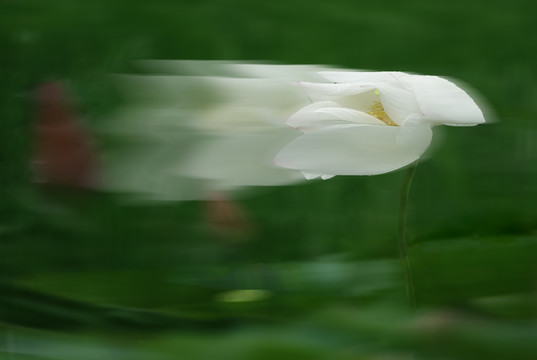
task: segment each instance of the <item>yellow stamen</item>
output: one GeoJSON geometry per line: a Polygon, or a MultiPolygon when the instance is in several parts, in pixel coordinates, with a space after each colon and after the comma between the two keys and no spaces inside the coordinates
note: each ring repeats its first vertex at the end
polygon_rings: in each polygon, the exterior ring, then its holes
{"type": "Polygon", "coordinates": [[[368,112],[366,112],[370,115],[371,115],[385,123],[386,125],[393,126],[398,126],[388,115],[385,110],[380,101],[375,101],[370,107],[368,112]]]}

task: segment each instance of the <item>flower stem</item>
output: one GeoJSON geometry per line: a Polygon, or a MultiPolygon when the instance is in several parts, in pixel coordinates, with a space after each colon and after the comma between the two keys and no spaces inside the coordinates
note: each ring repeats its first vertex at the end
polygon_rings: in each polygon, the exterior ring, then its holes
{"type": "Polygon", "coordinates": [[[415,297],[412,273],[411,265],[408,253],[408,248],[406,240],[405,228],[406,220],[406,212],[410,187],[419,162],[415,160],[408,168],[400,193],[400,201],[398,221],[398,242],[400,259],[401,259],[404,270],[406,291],[412,309],[416,309],[416,301],[415,297]]]}

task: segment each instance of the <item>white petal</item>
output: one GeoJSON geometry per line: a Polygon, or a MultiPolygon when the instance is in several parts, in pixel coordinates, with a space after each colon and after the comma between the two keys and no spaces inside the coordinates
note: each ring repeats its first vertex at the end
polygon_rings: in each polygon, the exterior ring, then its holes
{"type": "Polygon", "coordinates": [[[388,115],[396,124],[401,125],[408,116],[414,114],[420,114],[420,109],[414,95],[410,90],[397,86],[385,84],[377,84],[377,88],[379,91],[380,100],[384,109],[388,115]]]}
{"type": "Polygon", "coordinates": [[[292,127],[297,128],[316,126],[317,121],[323,120],[322,114],[316,113],[316,110],[328,107],[340,107],[340,105],[333,101],[319,101],[308,105],[302,108],[288,118],[286,124],[292,127]]]}
{"type": "Polygon", "coordinates": [[[368,82],[379,82],[398,81],[402,77],[407,76],[407,74],[400,72],[383,72],[351,71],[352,72],[344,71],[322,71],[318,74],[331,81],[338,83],[361,82],[363,81],[368,82]]]}
{"type": "Polygon", "coordinates": [[[425,151],[431,141],[432,133],[429,125],[418,121],[410,121],[402,127],[387,126],[359,125],[336,126],[305,134],[289,143],[278,155],[275,161],[277,165],[288,168],[297,169],[304,172],[324,174],[347,175],[373,175],[393,171],[414,161],[425,151]]]}
{"type": "MultiPolygon", "coordinates": [[[[396,124],[400,125],[409,115],[416,114],[420,114],[421,112],[415,97],[411,90],[405,88],[398,82],[389,83],[385,82],[362,82],[358,83],[334,84],[322,84],[302,83],[311,99],[314,101],[322,101],[330,100],[339,103],[343,107],[367,112],[376,100],[380,100],[387,114],[396,124]],[[374,91],[375,89],[379,91],[379,96],[375,95],[374,91]]],[[[352,121],[359,123],[364,123],[364,121],[352,121]]]]}
{"type": "Polygon", "coordinates": [[[483,114],[477,105],[467,93],[453,83],[445,79],[434,76],[420,76],[414,75],[402,79],[402,83],[411,88],[414,93],[424,118],[439,123],[450,125],[474,125],[486,122],[485,121],[483,114]]]}
{"type": "Polygon", "coordinates": [[[411,149],[419,149],[423,146],[422,153],[427,148],[432,137],[432,132],[430,124],[426,123],[419,115],[410,115],[399,128],[396,140],[398,145],[403,148],[411,149]]]}
{"type": "Polygon", "coordinates": [[[315,113],[321,114],[325,116],[329,119],[339,120],[344,121],[349,123],[362,124],[383,125],[384,123],[380,120],[371,115],[357,110],[346,108],[337,108],[326,108],[318,109],[315,113]]]}
{"type": "Polygon", "coordinates": [[[364,124],[383,125],[382,121],[366,113],[352,109],[342,107],[337,103],[330,101],[323,101],[314,103],[303,108],[289,118],[287,122],[288,125],[306,132],[330,126],[352,123],[357,124],[364,124]]]}

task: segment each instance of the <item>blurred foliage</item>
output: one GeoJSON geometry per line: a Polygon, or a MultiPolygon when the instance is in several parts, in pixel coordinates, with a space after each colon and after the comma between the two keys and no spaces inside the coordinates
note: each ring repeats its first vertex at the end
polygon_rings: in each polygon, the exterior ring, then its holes
{"type": "Polygon", "coordinates": [[[430,359],[532,359],[536,358],[537,200],[537,87],[536,82],[537,44],[530,36],[537,31],[536,6],[531,0],[430,2],[425,0],[361,2],[356,0],[251,2],[246,0],[116,1],[36,1],[4,0],[0,5],[0,209],[0,348],[2,359],[203,359],[405,359],[413,356],[430,359]],[[239,200],[255,227],[251,233],[239,239],[216,235],[204,222],[204,205],[196,202],[127,205],[111,194],[39,187],[32,184],[29,166],[33,143],[31,91],[41,82],[57,79],[66,80],[88,125],[96,124],[121,103],[108,74],[136,71],[132,59],[149,59],[202,59],[265,60],[279,63],[322,64],[359,69],[406,71],[455,77],[478,89],[494,110],[498,123],[472,128],[437,128],[428,161],[421,161],[411,192],[407,226],[419,311],[412,317],[407,308],[395,237],[399,190],[404,171],[372,177],[342,177],[281,188],[268,188],[239,200]],[[264,289],[263,296],[251,297],[235,290],[264,289]]]}

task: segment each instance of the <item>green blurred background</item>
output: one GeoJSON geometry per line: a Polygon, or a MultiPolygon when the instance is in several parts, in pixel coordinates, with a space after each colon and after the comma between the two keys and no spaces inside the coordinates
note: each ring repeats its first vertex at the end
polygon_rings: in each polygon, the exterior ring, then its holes
{"type": "Polygon", "coordinates": [[[2,1],[0,5],[0,302],[0,349],[5,359],[173,359],[177,358],[284,359],[348,359],[399,358],[413,352],[417,358],[532,359],[536,357],[534,326],[537,313],[537,186],[537,89],[535,69],[537,62],[537,23],[534,18],[537,7],[531,0],[404,1],[300,0],[261,2],[243,0],[121,1],[2,1]],[[396,242],[398,201],[404,170],[373,177],[343,177],[278,188],[267,188],[238,200],[247,213],[254,230],[240,237],[217,235],[207,227],[203,202],[126,205],[111,194],[61,189],[43,189],[32,184],[30,170],[34,118],[31,92],[40,82],[67,80],[79,110],[91,128],[121,103],[108,74],[132,72],[134,59],[183,59],[265,61],[287,64],[318,64],[359,69],[404,71],[452,77],[464,81],[483,95],[494,112],[496,122],[472,128],[435,128],[435,143],[419,166],[411,189],[407,228],[419,315],[408,311],[396,242]],[[440,327],[437,338],[421,330],[440,327]]]}

